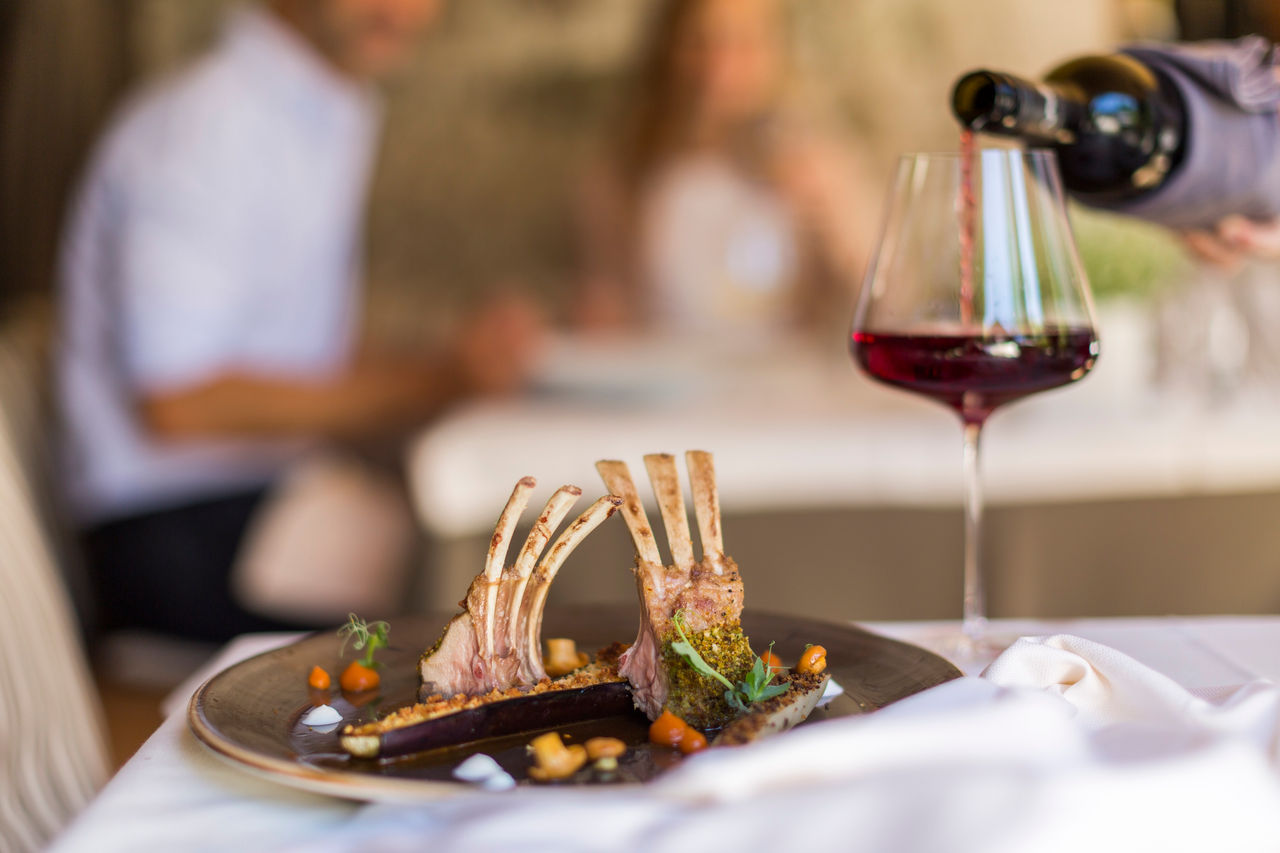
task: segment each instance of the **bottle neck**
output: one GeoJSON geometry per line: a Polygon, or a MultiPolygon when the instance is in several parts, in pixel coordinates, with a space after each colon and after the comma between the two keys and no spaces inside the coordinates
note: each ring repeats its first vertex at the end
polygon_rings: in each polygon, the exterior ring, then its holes
{"type": "Polygon", "coordinates": [[[964,75],[956,84],[952,94],[952,111],[963,126],[972,130],[992,134],[1011,136],[1057,144],[1068,144],[1074,140],[1083,105],[1062,88],[1051,83],[1033,82],[1006,73],[981,70],[964,75]]]}

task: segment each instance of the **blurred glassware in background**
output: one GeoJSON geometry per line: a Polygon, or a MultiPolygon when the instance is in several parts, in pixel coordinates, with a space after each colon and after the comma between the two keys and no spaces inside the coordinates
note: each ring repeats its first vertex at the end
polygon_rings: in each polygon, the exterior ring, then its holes
{"type": "Polygon", "coordinates": [[[1259,383],[1280,399],[1280,265],[1273,263],[1256,263],[1248,266],[1238,278],[1243,316],[1249,336],[1249,344],[1246,368],[1248,376],[1259,383]]]}
{"type": "Polygon", "coordinates": [[[1213,409],[1234,405],[1280,402],[1280,264],[1252,261],[1233,273],[1198,264],[1178,281],[1172,281],[1153,303],[1155,350],[1154,385],[1171,403],[1195,409],[1213,409]]]}
{"type": "Polygon", "coordinates": [[[1117,409],[1141,408],[1193,413],[1249,404],[1280,403],[1280,264],[1255,260],[1230,273],[1192,259],[1175,232],[1136,220],[1076,206],[1070,212],[1081,257],[1098,302],[1100,331],[1107,339],[1108,356],[1082,394],[1107,397],[1117,409]]]}

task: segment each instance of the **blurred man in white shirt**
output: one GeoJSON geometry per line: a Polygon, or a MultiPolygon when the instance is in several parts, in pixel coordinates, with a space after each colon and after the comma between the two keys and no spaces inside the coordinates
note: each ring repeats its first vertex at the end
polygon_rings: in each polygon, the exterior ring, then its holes
{"type": "Polygon", "coordinates": [[[420,423],[461,396],[509,389],[518,383],[539,329],[531,311],[512,300],[491,303],[467,321],[450,347],[414,360],[374,361],[357,356],[362,211],[380,117],[371,82],[393,68],[439,10],[440,0],[275,0],[234,13],[218,46],[188,69],[129,102],[96,148],[65,234],[62,259],[59,394],[65,425],[66,480],[71,507],[85,528],[88,557],[98,580],[106,623],[214,639],[273,625],[239,606],[227,581],[248,524],[288,467],[326,440],[367,438],[420,423]]]}

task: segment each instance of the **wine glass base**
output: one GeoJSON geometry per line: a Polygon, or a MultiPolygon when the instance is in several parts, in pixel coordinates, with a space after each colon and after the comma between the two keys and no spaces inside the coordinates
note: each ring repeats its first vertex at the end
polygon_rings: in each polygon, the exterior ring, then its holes
{"type": "Polygon", "coordinates": [[[992,662],[1022,635],[1018,634],[984,631],[975,637],[965,633],[958,624],[954,626],[931,628],[926,632],[909,637],[911,642],[945,658],[968,676],[977,676],[992,662]]]}

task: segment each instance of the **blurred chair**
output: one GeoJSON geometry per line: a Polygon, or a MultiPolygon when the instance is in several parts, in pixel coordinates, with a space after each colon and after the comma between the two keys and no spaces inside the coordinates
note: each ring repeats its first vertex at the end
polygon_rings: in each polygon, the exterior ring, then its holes
{"type": "Polygon", "coordinates": [[[40,850],[84,807],[108,777],[109,767],[99,703],[82,648],[70,598],[59,567],[41,475],[46,466],[44,409],[39,381],[40,350],[22,331],[0,329],[0,851],[40,850]]]}

